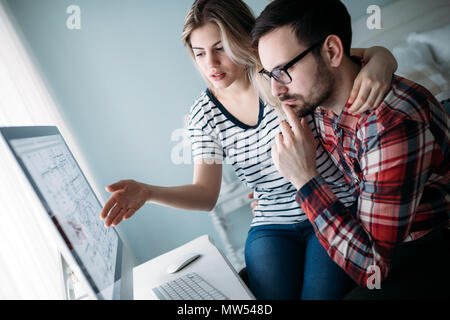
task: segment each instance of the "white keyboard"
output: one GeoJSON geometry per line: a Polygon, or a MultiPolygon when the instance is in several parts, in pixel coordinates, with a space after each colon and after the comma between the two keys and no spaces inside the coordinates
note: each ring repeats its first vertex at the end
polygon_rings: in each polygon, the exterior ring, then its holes
{"type": "Polygon", "coordinates": [[[225,300],[229,299],[196,273],[194,272],[185,275],[174,280],[170,281],[152,289],[156,296],[161,300],[225,300]]]}

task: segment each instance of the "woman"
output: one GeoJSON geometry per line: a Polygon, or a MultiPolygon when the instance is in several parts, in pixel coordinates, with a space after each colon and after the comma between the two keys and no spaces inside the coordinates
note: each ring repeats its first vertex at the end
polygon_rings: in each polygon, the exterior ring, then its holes
{"type": "MultiPolygon", "coordinates": [[[[191,108],[189,125],[194,161],[193,184],[175,187],[160,187],[129,180],[123,180],[108,186],[107,190],[113,193],[100,214],[106,226],[115,225],[132,216],[144,203],[149,202],[181,209],[209,211],[214,208],[220,189],[223,159],[227,158],[232,164],[240,180],[254,190],[254,197],[258,200],[246,245],[246,261],[250,282],[250,288],[257,298],[268,299],[340,299],[353,284],[343,271],[330,259],[315,237],[314,232],[307,218],[295,200],[296,189],[276,171],[270,156],[272,139],[278,132],[280,118],[274,108],[263,102],[259,97],[257,86],[266,85],[256,79],[260,64],[255,50],[251,44],[250,32],[255,20],[249,8],[240,0],[196,0],[186,17],[182,37],[208,87],[191,108]]],[[[353,96],[358,97],[354,109],[362,105],[361,111],[380,103],[373,98],[387,91],[396,63],[391,54],[382,48],[369,51],[357,50],[352,54],[363,54],[368,63],[356,80],[353,96]],[[368,84],[373,77],[380,78],[372,88],[368,84]],[[370,55],[374,51],[376,55],[370,60],[370,55]]],[[[354,203],[353,190],[346,184],[342,176],[319,143],[317,154],[317,164],[319,171],[347,207],[354,203]]],[[[309,123],[314,126],[311,116],[309,123]]]]}

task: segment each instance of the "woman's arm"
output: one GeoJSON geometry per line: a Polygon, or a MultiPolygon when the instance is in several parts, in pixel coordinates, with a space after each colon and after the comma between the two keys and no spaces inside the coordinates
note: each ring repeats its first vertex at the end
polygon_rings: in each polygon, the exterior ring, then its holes
{"type": "Polygon", "coordinates": [[[106,203],[100,215],[101,219],[105,219],[105,226],[115,226],[123,220],[128,219],[147,202],[153,203],[174,208],[189,210],[209,211],[213,209],[218,198],[221,183],[222,169],[222,164],[195,163],[194,168],[193,184],[173,187],[162,187],[150,185],[132,180],[122,180],[107,187],[106,190],[113,193],[110,198],[106,203]]]}
{"type": "Polygon", "coordinates": [[[368,61],[372,59],[372,58],[379,59],[388,65],[391,69],[393,74],[397,70],[398,64],[395,58],[391,52],[387,49],[383,47],[379,46],[376,46],[368,48],[350,48],[350,55],[355,56],[361,57],[364,61],[368,61]]]}
{"type": "Polygon", "coordinates": [[[376,46],[367,49],[359,48],[352,48],[350,52],[352,56],[357,56],[363,59],[366,64],[361,70],[355,81],[348,103],[353,104],[349,110],[351,113],[362,113],[370,109],[374,109],[378,107],[386,94],[390,89],[392,77],[398,66],[397,61],[390,51],[383,47],[376,46]]]}
{"type": "Polygon", "coordinates": [[[221,184],[222,168],[222,164],[214,164],[196,163],[194,166],[194,171],[193,184],[175,187],[166,187],[148,186],[148,202],[180,209],[206,211],[211,211],[214,207],[218,198],[221,184]]]}

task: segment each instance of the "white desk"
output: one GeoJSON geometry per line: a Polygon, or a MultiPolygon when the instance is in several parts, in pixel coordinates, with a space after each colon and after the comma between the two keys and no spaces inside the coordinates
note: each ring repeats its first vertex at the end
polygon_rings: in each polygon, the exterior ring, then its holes
{"type": "Polygon", "coordinates": [[[189,242],[184,245],[166,253],[138,266],[133,269],[133,287],[134,299],[139,300],[157,299],[152,290],[154,287],[177,278],[191,272],[196,272],[208,282],[215,287],[230,299],[235,300],[247,300],[254,299],[253,295],[221,252],[216,248],[207,235],[204,235],[189,242]],[[196,252],[202,254],[202,256],[181,270],[173,274],[167,273],[166,268],[178,257],[191,252],[196,252]]]}

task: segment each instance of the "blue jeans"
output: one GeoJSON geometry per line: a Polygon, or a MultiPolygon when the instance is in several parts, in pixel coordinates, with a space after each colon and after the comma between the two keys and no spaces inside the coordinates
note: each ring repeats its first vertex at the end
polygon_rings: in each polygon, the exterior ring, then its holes
{"type": "Polygon", "coordinates": [[[285,225],[265,225],[253,227],[249,230],[245,248],[245,257],[250,288],[257,299],[274,300],[282,299],[287,300],[299,299],[314,300],[337,300],[342,298],[352,289],[356,286],[355,282],[331,259],[316,237],[312,224],[308,220],[301,223],[285,225]]]}

